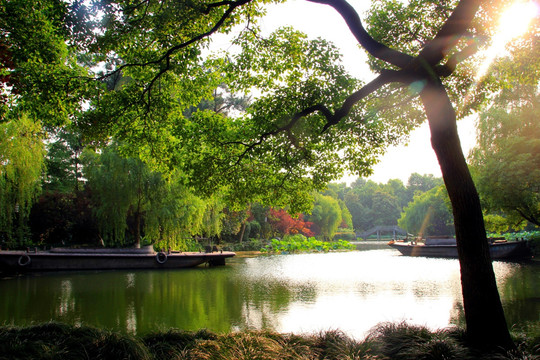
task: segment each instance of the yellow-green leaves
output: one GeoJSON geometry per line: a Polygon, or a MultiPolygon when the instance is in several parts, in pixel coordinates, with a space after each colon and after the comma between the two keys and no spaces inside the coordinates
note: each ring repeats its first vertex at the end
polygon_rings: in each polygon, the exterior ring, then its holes
{"type": "Polygon", "coordinates": [[[44,168],[44,144],[42,140],[42,132],[40,123],[34,121],[25,114],[11,117],[5,122],[0,123],[0,233],[6,234],[8,245],[16,246],[24,245],[27,240],[26,223],[32,206],[41,191],[40,185],[42,172],[44,168]]]}

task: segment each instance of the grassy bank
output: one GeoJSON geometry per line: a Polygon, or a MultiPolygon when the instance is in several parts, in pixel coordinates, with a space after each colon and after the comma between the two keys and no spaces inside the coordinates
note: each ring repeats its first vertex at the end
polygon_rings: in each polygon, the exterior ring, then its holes
{"type": "Polygon", "coordinates": [[[329,331],[311,335],[302,336],[264,331],[253,331],[224,334],[217,334],[204,330],[189,332],[174,329],[153,333],[140,337],[136,337],[85,326],[73,326],[57,323],[46,323],[27,327],[0,326],[0,359],[139,359],[143,360],[164,359],[187,359],[191,360],[208,359],[224,360],[291,359],[389,359],[396,360],[447,359],[538,359],[540,355],[540,335],[538,326],[530,326],[523,332],[513,333],[519,350],[511,353],[480,353],[468,348],[463,340],[463,332],[457,329],[444,330],[433,332],[423,327],[400,324],[382,324],[377,327],[362,341],[351,339],[339,331],[329,331]]]}

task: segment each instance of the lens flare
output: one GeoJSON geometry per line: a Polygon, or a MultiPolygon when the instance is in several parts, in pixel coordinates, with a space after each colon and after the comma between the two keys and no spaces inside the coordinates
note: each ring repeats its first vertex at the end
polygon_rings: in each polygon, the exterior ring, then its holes
{"type": "Polygon", "coordinates": [[[505,52],[506,44],[525,33],[533,19],[539,15],[539,6],[533,2],[528,2],[524,3],[515,3],[506,10],[500,18],[497,30],[493,38],[492,45],[483,53],[484,60],[477,72],[475,79],[478,81],[484,76],[491,65],[496,58],[505,52]]]}

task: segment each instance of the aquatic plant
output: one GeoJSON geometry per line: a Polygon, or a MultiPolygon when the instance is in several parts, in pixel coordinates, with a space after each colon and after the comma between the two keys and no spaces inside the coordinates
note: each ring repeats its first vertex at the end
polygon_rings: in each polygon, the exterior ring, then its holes
{"type": "Polygon", "coordinates": [[[341,250],[354,250],[356,247],[348,242],[343,240],[331,241],[322,241],[312,237],[308,238],[301,234],[287,235],[282,240],[276,239],[272,239],[270,244],[260,251],[272,253],[289,253],[312,252],[325,252],[341,250]]]}

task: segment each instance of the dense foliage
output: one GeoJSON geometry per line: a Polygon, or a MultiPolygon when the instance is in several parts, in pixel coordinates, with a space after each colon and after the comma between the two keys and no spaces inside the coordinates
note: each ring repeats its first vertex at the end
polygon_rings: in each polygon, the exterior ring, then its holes
{"type": "Polygon", "coordinates": [[[478,126],[478,143],[471,155],[471,162],[475,171],[477,185],[483,201],[485,210],[489,213],[504,215],[506,228],[518,229],[530,223],[540,227],[540,94],[532,87],[523,83],[503,92],[498,97],[499,101],[480,115],[478,126]]]}
{"type": "Polygon", "coordinates": [[[448,196],[443,186],[438,186],[424,193],[416,195],[413,200],[404,210],[398,222],[399,226],[414,234],[421,236],[428,236],[448,234],[453,234],[454,229],[453,224],[453,219],[449,203],[448,196]]]}

